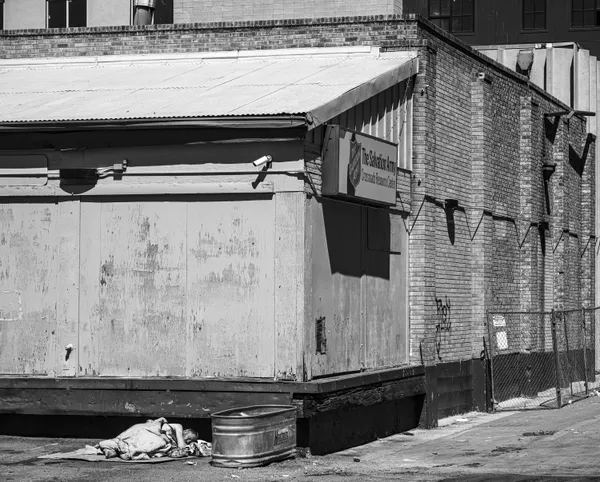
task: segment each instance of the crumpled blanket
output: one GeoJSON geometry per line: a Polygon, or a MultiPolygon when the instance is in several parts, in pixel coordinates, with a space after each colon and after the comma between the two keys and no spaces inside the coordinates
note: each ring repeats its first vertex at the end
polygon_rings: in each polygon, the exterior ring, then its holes
{"type": "Polygon", "coordinates": [[[191,456],[206,456],[211,454],[211,443],[200,440],[184,444],[181,435],[181,426],[177,424],[169,424],[166,419],[161,418],[134,425],[113,439],[101,441],[95,448],[107,458],[119,457],[124,460],[140,460],[158,457],[168,457],[179,458],[191,456]]]}

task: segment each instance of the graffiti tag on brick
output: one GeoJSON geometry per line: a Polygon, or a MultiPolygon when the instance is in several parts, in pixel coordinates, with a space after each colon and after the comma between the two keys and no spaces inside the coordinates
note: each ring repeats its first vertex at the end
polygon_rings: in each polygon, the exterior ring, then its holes
{"type": "Polygon", "coordinates": [[[435,343],[437,355],[439,360],[442,360],[441,351],[442,342],[444,337],[444,333],[449,333],[451,330],[451,303],[449,298],[446,295],[443,300],[440,298],[436,298],[436,302],[438,322],[436,325],[436,332],[435,343]]]}

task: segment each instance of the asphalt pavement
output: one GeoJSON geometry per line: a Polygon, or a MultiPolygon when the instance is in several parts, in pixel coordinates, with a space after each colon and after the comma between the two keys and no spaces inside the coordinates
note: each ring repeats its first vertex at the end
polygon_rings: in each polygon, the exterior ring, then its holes
{"type": "Polygon", "coordinates": [[[431,430],[418,429],[389,437],[358,447],[326,456],[304,456],[254,469],[229,469],[210,466],[210,458],[178,460],[157,464],[142,464],[111,462],[62,461],[39,459],[40,455],[74,450],[98,442],[90,439],[64,439],[0,436],[0,481],[175,481],[180,482],[195,481],[362,481],[366,480],[449,481],[600,481],[600,397],[590,397],[557,410],[535,410],[522,412],[472,413],[441,420],[439,428],[431,430]]]}

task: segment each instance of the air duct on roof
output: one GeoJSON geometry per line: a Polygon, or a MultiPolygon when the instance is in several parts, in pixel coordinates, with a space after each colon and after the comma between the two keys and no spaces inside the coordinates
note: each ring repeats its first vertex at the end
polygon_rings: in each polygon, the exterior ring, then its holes
{"type": "Polygon", "coordinates": [[[134,25],[149,25],[153,23],[153,17],[155,6],[156,0],[134,0],[134,25]]]}

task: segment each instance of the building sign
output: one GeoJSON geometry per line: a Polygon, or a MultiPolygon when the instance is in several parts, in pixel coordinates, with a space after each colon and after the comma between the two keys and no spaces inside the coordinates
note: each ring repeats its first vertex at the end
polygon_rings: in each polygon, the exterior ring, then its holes
{"type": "Polygon", "coordinates": [[[323,148],[323,175],[322,194],[327,195],[354,198],[390,205],[396,205],[397,169],[397,145],[393,143],[360,133],[344,129],[338,126],[328,126],[323,148]]]}

